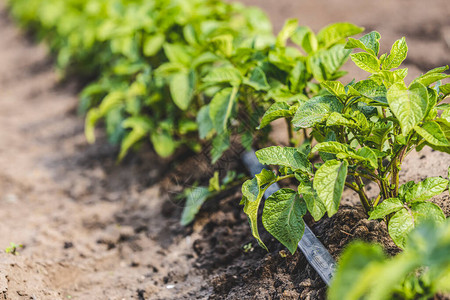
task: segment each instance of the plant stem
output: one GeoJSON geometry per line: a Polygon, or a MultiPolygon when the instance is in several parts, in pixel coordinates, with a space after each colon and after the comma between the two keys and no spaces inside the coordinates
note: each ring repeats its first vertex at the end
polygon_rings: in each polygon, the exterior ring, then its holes
{"type": "Polygon", "coordinates": [[[291,118],[285,118],[286,123],[288,128],[288,136],[289,140],[288,144],[291,146],[294,146],[293,139],[293,127],[291,122],[291,118]]]}
{"type": "Polygon", "coordinates": [[[356,184],[358,185],[358,189],[360,189],[356,192],[358,193],[362,204],[367,214],[372,208],[372,206],[370,202],[370,201],[367,196],[364,189],[364,184],[360,176],[354,176],[356,184]]]}

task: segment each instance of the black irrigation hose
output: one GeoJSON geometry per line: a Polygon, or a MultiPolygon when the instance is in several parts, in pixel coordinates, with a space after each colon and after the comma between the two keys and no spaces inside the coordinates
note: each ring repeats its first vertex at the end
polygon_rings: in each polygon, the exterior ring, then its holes
{"type": "MultiPolygon", "coordinates": [[[[314,234],[309,227],[305,223],[305,231],[303,236],[298,245],[298,246],[305,256],[308,261],[317,272],[326,284],[329,285],[335,270],[336,262],[327,250],[314,234]]],[[[263,165],[259,163],[254,151],[243,152],[241,158],[244,164],[252,176],[253,176],[261,172],[264,167],[263,165]]],[[[275,183],[266,190],[264,197],[266,199],[275,192],[281,188],[275,183]]]]}

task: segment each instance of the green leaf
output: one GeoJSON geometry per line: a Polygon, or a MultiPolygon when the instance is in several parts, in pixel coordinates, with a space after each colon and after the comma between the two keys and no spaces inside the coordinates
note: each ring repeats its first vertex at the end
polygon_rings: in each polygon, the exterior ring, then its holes
{"type": "Polygon", "coordinates": [[[358,126],[357,125],[353,120],[345,118],[342,114],[336,112],[332,112],[328,117],[326,122],[327,126],[347,126],[351,128],[355,128],[358,126]]]}
{"type": "Polygon", "coordinates": [[[431,84],[436,82],[450,77],[450,75],[449,75],[442,73],[448,69],[448,66],[444,66],[446,67],[441,67],[431,70],[415,79],[414,82],[419,82],[423,84],[424,86],[428,86],[431,84]]]}
{"type": "Polygon", "coordinates": [[[323,81],[321,84],[332,94],[338,97],[339,98],[344,98],[344,100],[346,96],[346,92],[344,86],[341,82],[337,81],[323,81]]]}
{"type": "Polygon", "coordinates": [[[245,84],[252,87],[256,90],[258,91],[262,90],[266,91],[266,90],[270,89],[270,85],[268,84],[266,76],[264,72],[260,67],[256,67],[252,72],[250,77],[248,80],[244,80],[244,84],[245,84]]]}
{"type": "Polygon", "coordinates": [[[294,33],[291,38],[292,42],[293,42],[299,46],[301,46],[306,53],[310,54],[318,50],[318,43],[317,39],[315,35],[309,27],[305,26],[299,26],[294,33]]]}
{"type": "Polygon", "coordinates": [[[187,110],[190,104],[194,94],[195,80],[195,74],[192,70],[188,73],[178,73],[172,76],[170,83],[170,90],[174,103],[182,110],[187,110]]]}
{"type": "Polygon", "coordinates": [[[211,158],[212,164],[216,163],[217,161],[222,155],[225,151],[229,149],[230,145],[230,138],[229,133],[224,132],[226,133],[217,134],[219,135],[215,136],[212,142],[211,154],[211,158]]]}
{"type": "Polygon", "coordinates": [[[333,45],[342,41],[346,38],[350,36],[355,35],[362,32],[365,29],[350,23],[334,23],[320,30],[320,31],[317,35],[317,39],[321,47],[327,48],[333,45]]]}
{"type": "Polygon", "coordinates": [[[153,56],[159,52],[162,48],[163,45],[165,41],[165,35],[160,33],[151,36],[147,36],[144,38],[143,47],[143,51],[144,55],[149,57],[153,56]]]}
{"type": "MultiPolygon", "coordinates": [[[[243,201],[244,207],[244,213],[246,213],[248,217],[252,233],[252,234],[257,240],[259,245],[263,248],[268,251],[267,247],[265,245],[261,239],[259,234],[258,227],[258,211],[262,197],[262,195],[260,195],[253,201],[249,201],[244,196],[242,203],[243,201]]],[[[252,189],[255,187],[252,184],[252,189]]],[[[248,190],[251,192],[252,190],[248,190]]]]}
{"type": "Polygon", "coordinates": [[[356,155],[364,158],[373,169],[377,169],[378,167],[378,156],[373,149],[370,148],[366,146],[360,148],[356,151],[356,155]]]}
{"type": "Polygon", "coordinates": [[[425,116],[428,104],[428,95],[426,87],[419,83],[413,83],[408,89],[401,84],[395,84],[388,90],[387,97],[390,109],[397,118],[399,120],[403,135],[407,135],[425,116]]]}
{"type": "Polygon", "coordinates": [[[177,63],[181,64],[185,66],[189,66],[191,62],[192,58],[188,53],[185,46],[174,44],[165,43],[163,46],[165,55],[171,63],[177,63]]]}
{"type": "Polygon", "coordinates": [[[338,142],[332,141],[328,141],[330,142],[325,142],[317,144],[311,151],[314,152],[323,152],[335,154],[342,153],[348,153],[350,150],[349,146],[338,142]]]}
{"type": "Polygon", "coordinates": [[[405,193],[405,200],[408,202],[412,202],[428,200],[432,197],[440,194],[448,187],[449,181],[443,178],[439,177],[431,177],[425,179],[425,180],[416,184],[410,189],[405,193]]]}
{"type": "Polygon", "coordinates": [[[328,294],[328,298],[331,300],[353,300],[362,299],[368,286],[373,283],[373,275],[380,277],[378,265],[386,259],[386,256],[381,245],[374,245],[365,243],[360,241],[357,241],[350,244],[344,251],[340,258],[336,273],[332,281],[328,294]]]}
{"type": "Polygon", "coordinates": [[[373,31],[363,36],[363,37],[357,40],[353,38],[349,38],[347,43],[345,46],[346,49],[350,49],[359,48],[374,55],[374,56],[378,56],[380,44],[379,45],[379,40],[382,36],[378,33],[379,32],[373,31]]]}
{"type": "Polygon", "coordinates": [[[164,158],[168,157],[172,155],[176,149],[176,143],[173,139],[173,138],[169,133],[165,131],[159,132],[155,131],[151,133],[150,137],[154,148],[158,155],[164,158]]]}
{"type": "Polygon", "coordinates": [[[387,106],[388,104],[386,97],[387,91],[385,86],[381,84],[381,85],[372,80],[368,79],[370,80],[364,80],[357,82],[354,86],[355,89],[361,94],[365,97],[376,102],[376,104],[380,105],[387,106]]]}
{"type": "Polygon", "coordinates": [[[201,139],[205,139],[212,130],[214,127],[213,128],[213,123],[210,117],[209,106],[210,105],[205,105],[199,110],[196,121],[198,125],[199,136],[201,139]]]}
{"type": "Polygon", "coordinates": [[[269,165],[277,165],[291,168],[294,171],[300,171],[306,173],[311,173],[312,169],[311,163],[310,163],[305,154],[296,148],[290,147],[273,146],[265,148],[256,151],[256,155],[258,159],[262,164],[269,165]]]}
{"type": "Polygon", "coordinates": [[[275,102],[265,113],[262,118],[259,127],[256,129],[261,129],[265,127],[271,123],[273,121],[277,119],[285,117],[285,118],[290,117],[292,117],[295,113],[289,104],[288,104],[284,102],[275,102]]]}
{"type": "Polygon", "coordinates": [[[395,244],[401,248],[405,248],[407,236],[412,229],[416,226],[424,222],[429,220],[433,220],[440,223],[445,220],[445,216],[440,207],[433,203],[429,202],[418,202],[411,203],[411,208],[408,210],[404,208],[394,214],[394,215],[390,220],[388,229],[389,233],[395,244]]]}
{"type": "Polygon", "coordinates": [[[256,177],[255,177],[250,180],[246,180],[242,186],[242,191],[243,197],[247,199],[246,200],[250,202],[254,202],[257,199],[260,192],[260,186],[256,177]]]}
{"type": "Polygon", "coordinates": [[[223,54],[224,56],[229,57],[233,54],[233,43],[234,37],[230,34],[222,34],[224,35],[220,35],[213,37],[210,41],[214,48],[223,54]]]}
{"type": "Polygon", "coordinates": [[[404,37],[395,42],[392,47],[390,53],[383,62],[382,67],[383,70],[390,70],[399,67],[406,57],[407,56],[408,48],[404,37]]]}
{"type": "Polygon", "coordinates": [[[290,90],[294,92],[300,92],[302,93],[304,88],[305,88],[308,81],[308,76],[310,76],[307,71],[305,65],[302,61],[298,61],[290,73],[289,80],[291,84],[290,90]]]}
{"type": "Polygon", "coordinates": [[[235,87],[233,88],[227,88],[223,89],[216,94],[211,101],[209,107],[210,117],[213,123],[214,127],[218,133],[222,133],[227,131],[227,125],[229,120],[232,116],[234,112],[236,106],[236,102],[238,89],[235,87]]]}
{"type": "Polygon", "coordinates": [[[346,74],[339,71],[339,70],[347,60],[351,52],[350,50],[344,49],[344,45],[340,44],[337,44],[326,50],[321,49],[314,53],[308,56],[307,61],[307,68],[317,81],[321,82],[325,80],[332,80],[344,75],[346,74]]]}
{"type": "Polygon", "coordinates": [[[196,215],[200,209],[203,204],[212,193],[205,187],[195,187],[188,191],[187,192],[187,197],[185,206],[182,213],[181,220],[181,225],[186,226],[190,224],[194,220],[196,215]]]}
{"type": "Polygon", "coordinates": [[[400,199],[396,198],[388,198],[378,205],[369,213],[370,217],[369,220],[380,219],[381,219],[390,214],[398,211],[403,208],[403,203],[400,199]]]}
{"type": "Polygon", "coordinates": [[[294,254],[298,246],[298,244],[304,232],[305,226],[302,216],[306,213],[306,205],[295,191],[290,189],[280,189],[269,197],[265,202],[262,218],[262,222],[266,230],[285,246],[286,246],[291,253],[294,254]]]}
{"type": "Polygon", "coordinates": [[[232,66],[223,66],[225,67],[213,68],[208,74],[208,75],[203,78],[203,81],[207,83],[211,83],[215,84],[222,83],[227,83],[231,85],[232,86],[239,86],[242,82],[242,76],[238,69],[232,66]]]}
{"type": "Polygon", "coordinates": [[[313,188],[311,182],[305,183],[301,182],[298,187],[298,193],[301,194],[306,204],[307,208],[311,215],[314,219],[316,221],[320,220],[326,212],[326,208],[322,201],[320,199],[316,192],[313,188]]]}
{"type": "Polygon", "coordinates": [[[429,143],[433,145],[440,146],[450,146],[450,143],[446,137],[445,134],[437,122],[433,121],[428,121],[430,122],[426,122],[421,126],[415,126],[414,129],[417,133],[421,136],[429,143]]]}
{"type": "Polygon", "coordinates": [[[325,121],[329,114],[333,112],[339,112],[342,110],[343,106],[335,96],[317,96],[312,98],[299,107],[296,113],[293,118],[292,123],[296,128],[310,128],[321,122],[325,121]]]}
{"type": "Polygon", "coordinates": [[[450,95],[450,83],[442,85],[439,88],[440,92],[444,94],[444,96],[450,95]]]}
{"type": "Polygon", "coordinates": [[[313,186],[322,202],[323,202],[327,210],[328,216],[330,217],[336,213],[339,207],[340,201],[346,180],[348,165],[347,161],[328,160],[317,170],[314,177],[313,186]]]}
{"type": "Polygon", "coordinates": [[[355,53],[350,55],[351,58],[354,63],[361,69],[371,73],[376,73],[380,71],[380,62],[377,58],[377,57],[369,53],[361,52],[359,53],[355,53]]]}
{"type": "Polygon", "coordinates": [[[118,158],[120,162],[125,156],[128,153],[129,149],[139,141],[149,134],[149,133],[154,127],[153,122],[149,119],[145,117],[131,117],[122,122],[122,128],[132,129],[124,138],[121,143],[121,149],[118,158]]]}
{"type": "Polygon", "coordinates": [[[279,33],[276,40],[276,47],[285,47],[286,45],[287,40],[293,35],[298,26],[298,20],[296,19],[287,19],[282,29],[279,33]]]}
{"type": "Polygon", "coordinates": [[[213,177],[211,177],[209,181],[209,185],[208,189],[211,191],[220,191],[221,189],[219,177],[219,172],[217,171],[215,171],[213,177]]]}

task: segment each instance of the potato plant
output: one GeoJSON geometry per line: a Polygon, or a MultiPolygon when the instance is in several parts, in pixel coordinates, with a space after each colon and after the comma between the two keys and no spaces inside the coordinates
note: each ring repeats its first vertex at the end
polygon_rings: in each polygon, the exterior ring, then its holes
{"type": "Polygon", "coordinates": [[[9,0],[13,15],[25,26],[34,28],[37,36],[45,40],[56,55],[59,69],[72,73],[98,78],[83,90],[80,110],[86,113],[86,136],[91,143],[95,140],[94,127],[100,120],[104,121],[110,141],[121,144],[120,160],[133,147],[148,138],[157,153],[163,157],[171,156],[181,145],[200,152],[204,139],[212,144],[211,156],[214,163],[230,145],[230,135],[239,135],[244,146],[249,147],[259,135],[264,137],[267,131],[254,132],[262,113],[274,102],[293,103],[318,93],[322,87],[313,81],[333,80],[344,74],[340,69],[350,53],[343,45],[344,38],[361,32],[363,28],[347,23],[339,23],[328,26],[315,35],[307,26],[298,26],[297,20],[288,20],[277,37],[273,36],[271,23],[260,10],[213,0],[178,1],[174,0],[133,1],[115,0],[74,1],[9,0]]]}
{"type": "MultiPolygon", "coordinates": [[[[276,117],[289,117],[294,128],[309,130],[317,142],[312,149],[308,147],[299,148],[274,146],[262,149],[255,153],[262,164],[278,166],[277,172],[264,170],[254,178],[245,182],[242,187],[244,212],[248,215],[254,237],[265,247],[258,233],[258,210],[264,193],[271,184],[289,178],[295,179],[298,183],[298,189],[281,189],[266,200],[262,216],[262,222],[266,230],[294,253],[304,230],[303,215],[308,211],[316,221],[326,214],[330,217],[337,212],[344,187],[354,190],[358,195],[364,209],[371,219],[384,219],[388,225],[389,234],[399,247],[404,247],[407,234],[417,225],[430,218],[438,222],[445,221],[445,216],[440,207],[429,201],[434,196],[448,190],[449,180],[439,177],[431,177],[419,182],[410,182],[400,185],[400,170],[405,157],[415,148],[418,152],[427,145],[438,151],[450,153],[450,106],[441,101],[450,94],[450,84],[441,85],[440,80],[450,77],[444,73],[448,67],[434,69],[416,78],[408,86],[404,81],[408,70],[400,67],[407,54],[407,46],[404,38],[396,41],[388,54],[379,55],[379,33],[371,32],[358,39],[350,38],[345,47],[350,49],[358,48],[363,51],[352,54],[351,58],[356,65],[371,74],[368,79],[345,85],[338,81],[322,81],[321,85],[327,90],[293,107],[287,103],[281,110],[288,113],[276,117]],[[367,196],[365,185],[373,181],[379,188],[378,196],[372,199],[367,196]],[[322,162],[314,162],[316,152],[320,157],[322,162]]],[[[279,108],[266,112],[263,124],[267,115],[276,113],[279,108]]]]}

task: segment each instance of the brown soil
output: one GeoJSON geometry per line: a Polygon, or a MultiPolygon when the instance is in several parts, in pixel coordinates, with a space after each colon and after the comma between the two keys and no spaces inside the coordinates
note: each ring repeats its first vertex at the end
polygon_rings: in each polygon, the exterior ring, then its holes
{"type": "MultiPolygon", "coordinates": [[[[77,87],[60,83],[45,50],[24,37],[8,17],[4,5],[0,3],[0,248],[7,248],[10,242],[23,245],[17,256],[0,252],[0,299],[324,299],[325,286],[300,252],[292,255],[266,233],[261,234],[271,251],[267,253],[259,247],[251,236],[247,220],[238,204],[240,199],[239,187],[206,203],[193,225],[183,229],[178,223],[183,205],[175,199],[183,188],[196,180],[203,181],[214,172],[203,155],[186,155],[172,162],[160,160],[147,149],[129,157],[121,165],[116,164],[117,150],[102,138],[93,146],[85,142],[82,119],[75,114],[77,102],[77,87]],[[243,245],[253,245],[244,252],[243,245]]],[[[243,2],[262,6],[268,11],[278,30],[287,17],[296,17],[316,30],[331,21],[351,21],[382,33],[385,46],[405,34],[411,51],[408,66],[413,74],[450,62],[450,4],[447,0],[382,2],[341,0],[287,1],[248,0],[243,2]]],[[[333,217],[310,225],[335,258],[349,241],[355,238],[383,243],[390,254],[399,251],[390,241],[383,223],[366,220],[362,211],[349,206],[356,197],[346,190],[342,209],[333,217]]],[[[423,179],[428,176],[446,176],[450,156],[426,149],[419,154],[411,154],[403,171],[403,181],[423,179]]],[[[243,172],[234,152],[214,168],[220,170],[235,168],[243,172]]],[[[449,196],[434,199],[450,215],[449,196]]]]}

